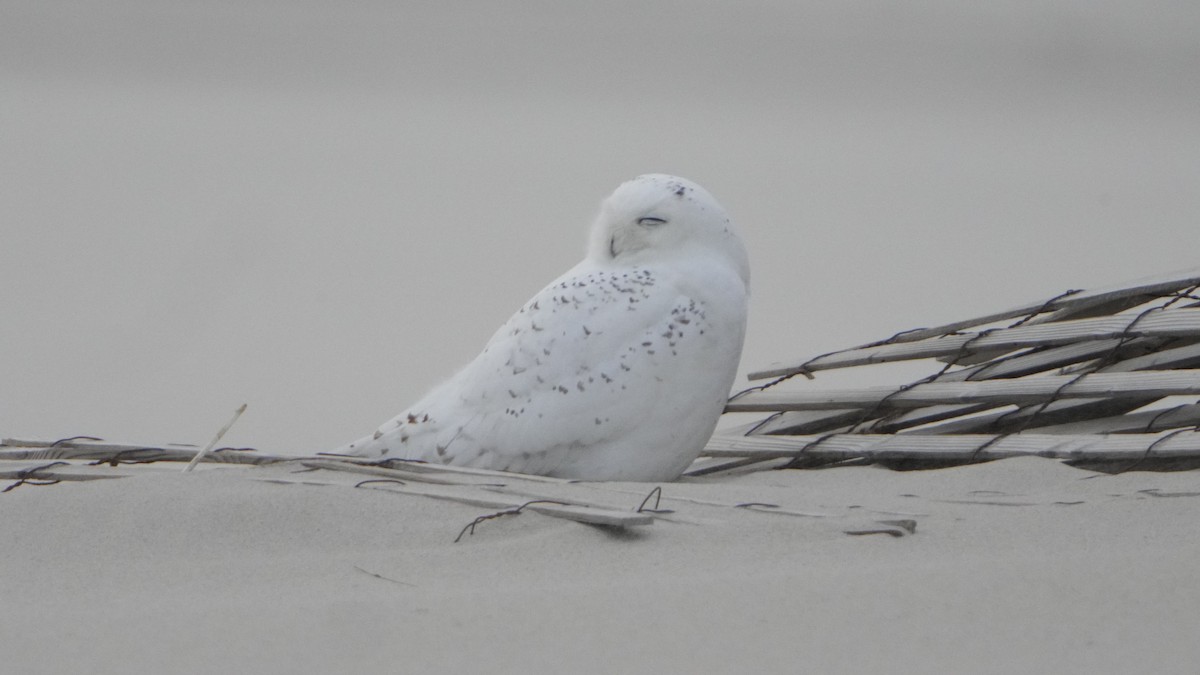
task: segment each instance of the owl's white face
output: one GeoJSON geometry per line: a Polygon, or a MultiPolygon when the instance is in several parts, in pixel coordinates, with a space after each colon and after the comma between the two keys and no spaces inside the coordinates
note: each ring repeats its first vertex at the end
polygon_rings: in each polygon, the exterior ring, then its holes
{"type": "Polygon", "coordinates": [[[748,283],[748,262],[744,246],[736,229],[723,208],[705,189],[688,180],[663,174],[647,174],[620,185],[603,203],[592,230],[588,255],[594,261],[622,265],[640,265],[662,260],[677,254],[687,256],[702,252],[722,258],[735,267],[744,281],[748,283]]]}

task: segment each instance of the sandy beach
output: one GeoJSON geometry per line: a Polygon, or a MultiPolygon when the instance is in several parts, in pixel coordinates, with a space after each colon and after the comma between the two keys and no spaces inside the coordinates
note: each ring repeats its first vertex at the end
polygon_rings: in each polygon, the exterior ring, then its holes
{"type": "MultiPolygon", "coordinates": [[[[454,543],[464,526],[494,510],[395,492],[386,482],[354,487],[364,476],[285,465],[205,468],[185,475],[174,466],[149,465],[130,478],[16,487],[0,496],[4,547],[0,621],[6,671],[23,673],[556,672],[1070,673],[1193,672],[1200,650],[1194,638],[1200,612],[1195,523],[1200,496],[1194,472],[1097,474],[1030,457],[950,469],[905,473],[870,467],[758,472],[664,484],[654,524],[625,530],[592,526],[526,512],[485,521],[454,543]],[[913,535],[888,523],[915,522],[913,535]]],[[[508,487],[530,498],[577,498],[635,511],[655,484],[531,484],[508,487]]]]}

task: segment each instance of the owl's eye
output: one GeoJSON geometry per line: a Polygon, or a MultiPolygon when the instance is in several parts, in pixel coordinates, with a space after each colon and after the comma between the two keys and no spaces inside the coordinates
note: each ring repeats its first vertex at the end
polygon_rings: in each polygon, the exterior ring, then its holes
{"type": "Polygon", "coordinates": [[[654,226],[661,225],[667,223],[667,220],[661,218],[653,217],[643,217],[638,219],[638,224],[643,225],[650,226],[654,226]]]}

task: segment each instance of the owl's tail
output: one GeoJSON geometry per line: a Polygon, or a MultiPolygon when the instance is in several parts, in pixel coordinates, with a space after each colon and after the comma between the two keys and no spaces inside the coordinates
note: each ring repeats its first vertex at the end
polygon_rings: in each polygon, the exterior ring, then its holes
{"type": "Polygon", "coordinates": [[[331,452],[331,454],[344,455],[358,457],[378,457],[387,449],[372,435],[368,435],[339,447],[331,452]]]}

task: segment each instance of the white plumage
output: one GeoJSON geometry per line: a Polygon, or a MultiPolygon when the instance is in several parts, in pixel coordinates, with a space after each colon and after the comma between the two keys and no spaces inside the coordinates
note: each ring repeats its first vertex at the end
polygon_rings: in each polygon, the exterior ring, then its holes
{"type": "Polygon", "coordinates": [[[593,225],[586,258],[533,297],[496,332],[478,357],[403,413],[381,426],[374,434],[344,446],[337,452],[373,458],[388,457],[589,480],[659,481],[676,479],[701,452],[725,405],[739,361],[746,323],[749,271],[744,245],[723,208],[699,185],[677,177],[651,173],[624,183],[604,202],[593,225]]]}

